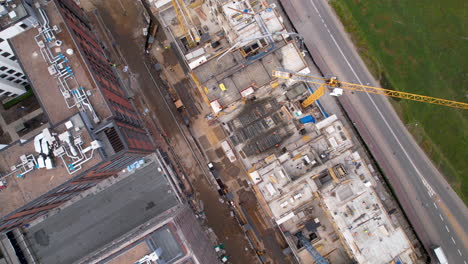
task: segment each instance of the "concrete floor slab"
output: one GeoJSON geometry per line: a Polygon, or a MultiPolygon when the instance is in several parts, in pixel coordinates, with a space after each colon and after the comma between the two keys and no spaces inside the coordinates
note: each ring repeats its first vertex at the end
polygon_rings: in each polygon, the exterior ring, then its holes
{"type": "Polygon", "coordinates": [[[218,100],[222,106],[227,106],[241,99],[240,89],[236,86],[231,77],[222,79],[219,83],[218,81],[218,88],[220,84],[224,84],[224,85],[226,89],[227,90],[223,91],[219,88],[216,90],[218,96],[218,100]]]}

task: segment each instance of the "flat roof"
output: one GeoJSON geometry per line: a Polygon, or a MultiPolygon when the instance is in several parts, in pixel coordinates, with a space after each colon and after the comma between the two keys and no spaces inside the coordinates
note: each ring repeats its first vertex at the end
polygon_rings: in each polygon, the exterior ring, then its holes
{"type": "MultiPolygon", "coordinates": [[[[38,169],[34,169],[20,178],[16,177],[22,170],[15,171],[11,169],[13,166],[21,164],[20,156],[25,155],[33,155],[36,159],[40,155],[35,151],[34,138],[32,138],[24,144],[19,141],[0,151],[0,172],[5,176],[1,178],[7,181],[7,187],[0,192],[0,218],[25,205],[54,188],[71,179],[75,174],[69,174],[66,167],[60,158],[54,157],[55,168],[49,170],[45,168],[38,169]]],[[[83,148],[88,147],[92,139],[85,126],[83,121],[79,115],[75,115],[70,119],[75,127],[71,130],[72,136],[80,136],[83,142],[83,148]]],[[[96,151],[91,159],[82,165],[81,172],[89,169],[103,160],[97,151],[96,151]]],[[[60,124],[50,129],[50,131],[59,134],[67,131],[65,124],[60,124]]]]}
{"type": "Polygon", "coordinates": [[[185,253],[181,241],[180,237],[176,234],[176,230],[172,229],[170,225],[167,225],[160,228],[151,234],[147,241],[156,252],[160,252],[159,261],[158,259],[157,263],[171,264],[174,263],[178,260],[185,256],[185,253]]]}
{"type": "MultiPolygon", "coordinates": [[[[329,211],[333,220],[339,229],[345,241],[359,263],[389,263],[396,260],[400,260],[404,263],[412,263],[410,255],[413,251],[410,243],[403,230],[399,225],[395,225],[385,209],[377,194],[372,187],[373,179],[366,166],[362,166],[348,165],[354,168],[355,172],[351,172],[344,182],[332,188],[331,186],[321,191],[323,198],[324,204],[329,211]]],[[[349,156],[354,160],[361,160],[360,156],[356,151],[349,156]]]]}
{"type": "MultiPolygon", "coordinates": [[[[55,124],[65,119],[70,116],[79,112],[78,107],[68,108],[63,95],[59,89],[57,78],[51,75],[48,69],[49,65],[41,54],[41,50],[36,42],[34,37],[38,34],[38,29],[32,28],[16,36],[10,40],[17,57],[25,73],[28,77],[36,95],[49,118],[51,123],[55,124]]],[[[55,33],[57,40],[63,41],[60,46],[54,46],[50,47],[51,52],[56,56],[63,53],[68,59],[68,63],[73,72],[76,82],[70,81],[71,89],[82,87],[91,92],[90,101],[99,118],[103,120],[112,115],[111,112],[101,92],[95,83],[76,45],[62,18],[54,1],[50,1],[44,8],[50,21],[51,26],[57,25],[61,31],[55,33]],[[73,55],[68,55],[65,51],[70,48],[74,51],[73,55]]],[[[46,43],[46,45],[52,45],[56,41],[46,43]]]]}
{"type": "Polygon", "coordinates": [[[153,252],[148,245],[146,241],[141,241],[121,254],[106,262],[108,264],[122,264],[137,263],[140,259],[149,254],[153,252]]]}
{"type": "Polygon", "coordinates": [[[279,68],[285,68],[295,71],[300,71],[306,68],[306,64],[293,43],[282,43],[280,42],[275,45],[283,45],[260,59],[254,60],[245,60],[237,50],[209,60],[193,70],[202,87],[206,87],[206,95],[209,101],[218,100],[221,105],[225,107],[242,99],[241,92],[250,87],[257,89],[269,84],[273,81],[272,72],[279,68]],[[220,89],[219,84],[224,84],[225,89],[220,89]]]}
{"type": "MultiPolygon", "coordinates": [[[[268,204],[277,221],[314,198],[313,193],[317,191],[321,187],[316,178],[320,175],[324,173],[328,174],[328,168],[332,168],[337,164],[343,163],[345,158],[350,155],[349,148],[353,146],[345,129],[340,121],[335,116],[331,116],[321,123],[317,123],[318,125],[320,134],[318,134],[307,143],[292,147],[287,147],[288,151],[280,156],[272,155],[259,162],[255,167],[257,168],[254,172],[256,186],[268,204]],[[331,147],[329,140],[336,137],[337,146],[328,154],[327,159],[323,159],[319,156],[326,151],[330,151],[331,147]],[[345,133],[346,137],[341,137],[341,133],[345,133]]],[[[310,132],[308,135],[313,136],[310,132]]]]}
{"type": "Polygon", "coordinates": [[[2,4],[0,8],[3,13],[4,13],[0,18],[0,31],[19,21],[28,15],[27,11],[23,5],[23,1],[21,0],[9,0],[11,1],[6,1],[6,3],[2,4]]]}
{"type": "Polygon", "coordinates": [[[163,214],[178,205],[179,201],[166,176],[156,169],[160,166],[155,162],[151,162],[137,170],[131,175],[117,182],[96,194],[88,196],[63,209],[58,213],[37,224],[26,230],[26,234],[37,257],[44,263],[73,263],[111,242],[147,221],[163,214]]]}

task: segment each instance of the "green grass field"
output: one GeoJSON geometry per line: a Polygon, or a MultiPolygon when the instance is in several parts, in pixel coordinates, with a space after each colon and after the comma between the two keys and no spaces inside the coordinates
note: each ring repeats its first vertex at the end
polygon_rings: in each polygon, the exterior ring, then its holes
{"type": "MultiPolygon", "coordinates": [[[[375,76],[380,79],[383,86],[387,88],[459,101],[468,102],[468,29],[468,10],[466,2],[459,0],[433,1],[423,0],[411,1],[377,0],[333,0],[331,3],[348,31],[362,56],[375,76]]],[[[467,205],[468,203],[468,110],[461,110],[410,101],[392,100],[398,112],[414,136],[444,174],[446,178],[467,205]]]]}

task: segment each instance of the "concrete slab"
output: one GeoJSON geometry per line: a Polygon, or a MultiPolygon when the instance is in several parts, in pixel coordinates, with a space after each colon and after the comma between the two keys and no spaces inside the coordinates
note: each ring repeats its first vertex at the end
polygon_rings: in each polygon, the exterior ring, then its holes
{"type": "MultiPolygon", "coordinates": [[[[1,151],[0,160],[0,167],[3,173],[11,173],[6,179],[8,183],[8,187],[0,192],[0,216],[5,216],[18,208],[22,207],[72,178],[72,175],[67,172],[64,162],[69,162],[67,157],[63,163],[57,159],[55,168],[50,170],[42,169],[34,169],[28,172],[20,168],[14,172],[9,169],[21,163],[20,156],[24,155],[28,155],[35,152],[34,140],[31,139],[25,143],[18,141],[1,151]],[[19,178],[16,176],[21,173],[23,176],[19,178]]],[[[80,135],[83,142],[83,146],[88,146],[92,140],[91,136],[84,127],[83,121],[79,115],[75,115],[70,119],[76,128],[80,128],[78,132],[72,132],[72,136],[80,135]]],[[[82,171],[87,170],[101,162],[103,158],[95,153],[90,160],[82,164],[82,171]]],[[[59,134],[67,131],[65,125],[61,124],[50,129],[51,132],[59,134]]]]}
{"type": "Polygon", "coordinates": [[[242,56],[237,52],[233,52],[231,53],[226,53],[223,57],[219,57],[215,59],[210,60],[199,67],[195,68],[194,72],[198,79],[202,84],[206,82],[210,79],[226,71],[231,68],[232,68],[239,64],[237,63],[242,60],[242,56]]]}
{"type": "MultiPolygon", "coordinates": [[[[260,87],[264,85],[265,85],[271,81],[271,72],[267,72],[267,71],[264,67],[262,61],[258,61],[248,66],[248,72],[252,79],[255,84],[256,87],[260,87]]],[[[246,87],[240,87],[242,90],[248,88],[248,86],[246,87]]]]}
{"type": "Polygon", "coordinates": [[[210,149],[210,150],[205,151],[207,156],[208,156],[208,160],[211,160],[209,161],[213,160],[217,159],[217,158],[216,154],[214,150],[210,149]]]}
{"type": "Polygon", "coordinates": [[[198,138],[198,140],[203,148],[204,149],[206,150],[211,148],[211,144],[210,143],[208,140],[207,136],[202,136],[198,138]]]}
{"type": "Polygon", "coordinates": [[[225,137],[225,135],[222,127],[220,126],[218,126],[213,129],[213,133],[214,133],[218,140],[223,140],[225,137]]]}
{"type": "MultiPolygon", "coordinates": [[[[36,29],[29,29],[10,40],[13,47],[23,68],[27,74],[38,100],[40,101],[52,124],[55,124],[80,111],[78,108],[68,108],[65,100],[59,89],[57,79],[50,75],[47,64],[42,56],[38,44],[33,39],[38,33],[36,29]]],[[[55,56],[70,48],[76,51],[74,56],[68,56],[69,65],[73,71],[75,82],[71,81],[69,84],[72,89],[80,87],[84,87],[93,94],[89,100],[100,119],[102,120],[108,117],[112,114],[100,90],[97,86],[87,69],[83,58],[78,53],[77,48],[70,32],[64,25],[64,21],[60,15],[58,8],[55,4],[48,4],[45,7],[51,25],[63,25],[60,32],[55,35],[59,39],[64,43],[59,47],[55,47],[51,49],[55,56]]]]}
{"type": "Polygon", "coordinates": [[[248,88],[248,87],[253,86],[254,82],[255,82],[254,79],[253,75],[250,71],[250,68],[247,69],[249,70],[242,70],[232,75],[232,79],[233,81],[239,89],[241,91],[248,88]]]}
{"type": "Polygon", "coordinates": [[[282,67],[282,65],[279,59],[277,58],[281,58],[281,60],[283,60],[282,58],[281,49],[277,51],[276,51],[273,53],[266,56],[262,59],[263,65],[267,73],[271,76],[272,76],[272,74],[273,70],[277,70],[277,69],[282,67]]]}

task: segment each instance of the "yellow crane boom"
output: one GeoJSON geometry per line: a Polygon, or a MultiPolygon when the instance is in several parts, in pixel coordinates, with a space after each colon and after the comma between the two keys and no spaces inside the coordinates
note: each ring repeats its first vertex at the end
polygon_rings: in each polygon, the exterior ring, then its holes
{"type": "Polygon", "coordinates": [[[468,103],[453,101],[444,99],[421,95],[398,91],[364,85],[357,84],[339,81],[335,77],[329,78],[317,77],[306,74],[302,74],[287,70],[282,69],[273,71],[273,76],[278,78],[294,80],[295,81],[302,81],[321,85],[316,91],[301,103],[304,108],[308,106],[325,94],[325,87],[343,89],[388,96],[391,97],[439,105],[462,109],[468,109],[468,103]]]}
{"type": "Polygon", "coordinates": [[[188,28],[192,22],[190,16],[186,7],[183,1],[184,0],[172,0],[172,4],[174,8],[177,18],[182,29],[184,35],[187,41],[188,47],[191,48],[195,46],[196,44],[195,42],[199,41],[194,35],[194,29],[190,29],[188,28]]]}

